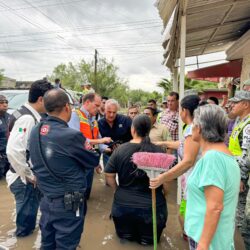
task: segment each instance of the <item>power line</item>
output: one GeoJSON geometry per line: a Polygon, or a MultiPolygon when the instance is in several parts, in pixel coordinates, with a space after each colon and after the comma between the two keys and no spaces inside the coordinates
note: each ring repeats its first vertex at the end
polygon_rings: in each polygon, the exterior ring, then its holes
{"type": "MultiPolygon", "coordinates": [[[[52,7],[61,5],[63,3],[56,3],[54,4],[48,4],[35,6],[40,8],[47,7],[52,7]]],[[[15,11],[23,10],[28,9],[34,8],[30,6],[31,7],[20,7],[14,6],[18,8],[13,8],[12,10],[15,11]]],[[[83,0],[71,0],[73,1],[65,2],[63,4],[65,5],[81,2],[83,2],[83,0]]],[[[9,9],[8,8],[0,10],[0,12],[7,12],[12,11],[9,9]]],[[[39,3],[42,1],[36,1],[34,2],[39,2],[39,3]]],[[[19,5],[22,6],[24,5],[19,5]]],[[[89,0],[85,0],[87,1],[89,0]]]]}
{"type": "Polygon", "coordinates": [[[68,29],[64,31],[60,30],[55,30],[40,32],[21,34],[4,35],[0,35],[0,38],[10,37],[14,37],[31,36],[35,36],[51,34],[60,33],[64,33],[71,32],[75,30],[82,30],[84,31],[89,30],[108,29],[115,28],[119,28],[119,26],[127,25],[129,28],[130,24],[132,26],[146,25],[151,24],[157,24],[159,23],[159,19],[156,23],[156,21],[140,21],[121,23],[117,24],[103,25],[100,27],[93,26],[77,27],[74,29],[68,29]]]}

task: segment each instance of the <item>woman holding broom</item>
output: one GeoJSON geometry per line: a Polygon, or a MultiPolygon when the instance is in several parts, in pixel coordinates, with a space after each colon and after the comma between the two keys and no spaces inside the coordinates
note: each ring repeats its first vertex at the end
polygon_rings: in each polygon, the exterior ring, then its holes
{"type": "MultiPolygon", "coordinates": [[[[188,179],[187,188],[187,208],[185,220],[185,230],[189,238],[189,242],[190,250],[234,250],[234,242],[235,216],[240,184],[240,170],[236,161],[228,149],[224,142],[227,129],[227,119],[224,110],[216,105],[205,105],[197,109],[194,114],[192,133],[192,139],[201,145],[202,153],[202,157],[197,163],[194,169],[188,179]]],[[[155,187],[155,181],[152,179],[151,186],[155,187]]]]}
{"type": "MultiPolygon", "coordinates": [[[[179,219],[183,232],[183,238],[187,241],[187,237],[184,231],[184,221],[186,209],[186,199],[187,201],[186,192],[186,185],[188,177],[191,173],[196,161],[200,158],[199,145],[198,143],[192,140],[192,124],[194,111],[199,105],[200,99],[198,95],[186,95],[181,101],[180,105],[181,107],[180,112],[180,116],[182,120],[186,125],[183,131],[183,139],[179,141],[173,141],[158,142],[157,145],[162,146],[166,146],[167,148],[176,149],[178,150],[178,154],[181,160],[180,162],[167,172],[158,176],[154,181],[154,185],[157,186],[168,182],[173,180],[181,175],[181,189],[182,197],[179,212],[179,219]]],[[[169,185],[165,185],[166,187],[169,185]]]]}
{"type": "MultiPolygon", "coordinates": [[[[158,152],[163,153],[163,150],[158,146],[151,143],[149,138],[149,134],[151,127],[151,120],[145,115],[138,115],[133,121],[131,131],[133,138],[131,141],[120,146],[112,155],[105,169],[106,181],[115,190],[112,211],[112,215],[116,230],[117,235],[122,239],[136,241],[140,244],[144,245],[153,244],[152,208],[151,191],[149,187],[149,179],[146,173],[134,164],[131,159],[132,155],[137,152],[158,152]],[[116,174],[118,174],[119,186],[116,182],[116,174]]],[[[157,230],[157,240],[159,241],[162,232],[165,226],[167,218],[167,207],[165,198],[163,192],[163,187],[161,186],[156,189],[157,230]]]]}

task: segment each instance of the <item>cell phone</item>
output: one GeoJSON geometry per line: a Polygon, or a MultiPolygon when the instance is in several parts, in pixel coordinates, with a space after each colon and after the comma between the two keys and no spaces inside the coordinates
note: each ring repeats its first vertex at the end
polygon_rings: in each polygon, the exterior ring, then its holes
{"type": "Polygon", "coordinates": [[[111,142],[108,146],[108,148],[111,148],[112,149],[115,145],[120,143],[120,141],[118,140],[116,141],[111,142]]]}

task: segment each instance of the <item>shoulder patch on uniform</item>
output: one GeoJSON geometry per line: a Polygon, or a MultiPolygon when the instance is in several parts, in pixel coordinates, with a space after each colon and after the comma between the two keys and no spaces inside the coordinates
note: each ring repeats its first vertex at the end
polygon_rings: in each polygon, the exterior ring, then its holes
{"type": "Polygon", "coordinates": [[[247,126],[244,131],[247,135],[250,135],[250,126],[247,126]]]}
{"type": "Polygon", "coordinates": [[[48,134],[49,130],[50,130],[50,126],[48,125],[43,125],[40,130],[40,135],[44,135],[43,136],[48,134]]]}

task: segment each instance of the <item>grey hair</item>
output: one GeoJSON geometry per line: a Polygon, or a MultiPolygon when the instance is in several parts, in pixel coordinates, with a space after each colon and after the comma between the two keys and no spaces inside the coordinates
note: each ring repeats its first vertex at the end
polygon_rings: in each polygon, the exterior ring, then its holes
{"type": "Polygon", "coordinates": [[[117,110],[119,110],[120,106],[118,102],[114,99],[108,99],[105,104],[105,109],[109,106],[113,105],[117,107],[117,110]]]}
{"type": "Polygon", "coordinates": [[[194,111],[194,118],[193,122],[194,126],[198,125],[201,129],[201,134],[204,140],[210,142],[222,142],[226,139],[225,138],[227,130],[228,119],[225,112],[222,108],[217,105],[206,105],[198,107],[199,108],[194,111]]]}

